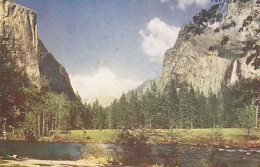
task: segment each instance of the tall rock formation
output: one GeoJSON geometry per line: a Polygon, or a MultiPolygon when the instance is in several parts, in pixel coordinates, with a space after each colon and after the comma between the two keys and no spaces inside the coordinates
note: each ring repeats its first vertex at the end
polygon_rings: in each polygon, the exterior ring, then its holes
{"type": "Polygon", "coordinates": [[[10,49],[12,53],[17,57],[17,60],[20,66],[24,67],[32,83],[36,84],[37,86],[41,87],[41,78],[44,78],[48,80],[48,86],[51,91],[58,93],[63,93],[68,96],[69,99],[72,100],[76,99],[75,94],[71,86],[69,78],[67,73],[64,67],[56,61],[52,54],[48,52],[48,51],[43,44],[38,38],[37,21],[37,16],[35,12],[27,8],[13,2],[9,0],[0,0],[0,36],[5,39],[5,42],[10,49]]]}
{"type": "Polygon", "coordinates": [[[255,0],[250,0],[246,2],[242,2],[239,0],[231,0],[228,6],[228,10],[223,19],[220,23],[208,26],[201,35],[193,35],[186,30],[184,25],[179,33],[178,38],[174,47],[167,50],[164,57],[163,68],[159,83],[160,90],[163,90],[167,84],[172,79],[177,79],[181,82],[184,81],[191,85],[197,90],[204,93],[207,97],[211,89],[212,92],[217,94],[220,92],[222,83],[229,84],[233,84],[242,78],[260,78],[260,72],[259,67],[255,69],[251,64],[246,65],[246,60],[248,56],[243,50],[247,41],[255,41],[259,46],[260,42],[259,27],[260,17],[260,10],[259,1],[255,0]]]}

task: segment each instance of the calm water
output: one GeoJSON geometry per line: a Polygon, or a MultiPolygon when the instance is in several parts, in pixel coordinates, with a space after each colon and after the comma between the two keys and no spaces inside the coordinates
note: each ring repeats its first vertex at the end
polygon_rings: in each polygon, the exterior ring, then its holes
{"type": "MultiPolygon", "coordinates": [[[[185,166],[189,167],[196,166],[205,166],[226,167],[260,167],[260,148],[253,148],[249,149],[245,148],[219,148],[197,147],[187,146],[183,145],[179,145],[173,148],[169,145],[163,145],[155,144],[157,145],[152,145],[148,155],[147,155],[154,164],[164,164],[168,161],[174,158],[178,162],[179,166],[185,166]]],[[[37,159],[52,160],[73,160],[78,159],[81,155],[81,149],[86,144],[76,143],[51,143],[37,142],[11,141],[0,141],[0,155],[11,155],[15,154],[24,157],[28,157],[37,159]]],[[[106,148],[107,152],[113,153],[113,151],[116,146],[111,144],[102,145],[106,148]]]]}

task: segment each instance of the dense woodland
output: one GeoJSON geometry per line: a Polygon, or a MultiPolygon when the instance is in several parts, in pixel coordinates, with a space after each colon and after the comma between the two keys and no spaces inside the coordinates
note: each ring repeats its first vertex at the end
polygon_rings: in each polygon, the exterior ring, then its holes
{"type": "Polygon", "coordinates": [[[115,100],[110,107],[104,109],[99,105],[98,100],[91,106],[89,104],[86,108],[87,118],[92,118],[85,128],[89,129],[101,129],[105,128],[118,129],[122,128],[133,129],[140,128],[147,125],[151,128],[161,129],[176,128],[217,128],[240,127],[251,128],[256,127],[257,115],[256,111],[257,105],[256,105],[259,94],[259,80],[256,79],[252,80],[244,80],[230,87],[225,87],[219,96],[211,93],[207,98],[202,93],[195,92],[193,88],[184,83],[179,83],[173,80],[169,84],[162,93],[159,92],[155,83],[153,83],[150,89],[141,97],[137,96],[136,92],[132,91],[129,99],[127,100],[126,95],[123,93],[119,100],[115,100]]]}

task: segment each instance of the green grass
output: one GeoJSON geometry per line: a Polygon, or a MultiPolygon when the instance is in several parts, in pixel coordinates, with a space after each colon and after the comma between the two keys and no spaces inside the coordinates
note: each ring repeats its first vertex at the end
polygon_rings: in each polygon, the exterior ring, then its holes
{"type": "MultiPolygon", "coordinates": [[[[209,138],[218,132],[218,133],[222,134],[223,139],[228,140],[235,140],[247,135],[247,133],[246,129],[236,128],[211,129],[210,128],[208,129],[186,129],[188,130],[180,129],[175,129],[174,128],[173,133],[177,135],[177,138],[186,139],[192,139],[209,138]]],[[[110,141],[116,138],[117,130],[112,130],[106,129],[104,130],[85,130],[87,135],[91,140],[96,141],[102,142],[103,141],[110,141]]],[[[84,131],[82,130],[72,130],[70,134],[69,135],[70,138],[78,138],[83,137],[84,131]]],[[[166,137],[169,135],[170,130],[166,129],[157,129],[156,131],[166,137]]],[[[250,134],[251,136],[255,136],[259,138],[260,138],[260,130],[252,130],[250,134]]]]}
{"type": "MultiPolygon", "coordinates": [[[[218,132],[218,133],[222,134],[223,138],[228,140],[232,140],[237,139],[243,136],[245,136],[247,135],[247,131],[245,129],[237,128],[224,128],[220,129],[200,129],[184,130],[185,132],[183,136],[181,137],[187,138],[191,138],[195,139],[200,138],[208,138],[218,132]]],[[[260,131],[254,130],[253,130],[250,135],[252,136],[256,136],[260,138],[260,131]]],[[[182,131],[180,130],[174,130],[177,131],[182,131]]]]}
{"type": "Polygon", "coordinates": [[[88,137],[92,140],[99,141],[108,141],[113,140],[116,134],[116,130],[113,130],[105,129],[103,130],[71,130],[69,136],[70,137],[74,138],[83,137],[84,135],[84,131],[86,132],[85,137],[87,136],[88,137]]]}
{"type": "MultiPolygon", "coordinates": [[[[255,129],[250,132],[250,136],[253,137],[251,141],[246,141],[247,137],[247,130],[239,128],[229,128],[213,129],[207,128],[209,129],[173,129],[172,132],[175,141],[188,144],[207,144],[213,142],[232,143],[229,145],[236,145],[253,146],[249,143],[257,141],[259,146],[260,136],[260,129],[255,129]]],[[[113,130],[105,129],[103,130],[71,130],[69,134],[60,134],[55,137],[53,136],[41,138],[40,137],[39,141],[47,141],[54,142],[52,141],[61,142],[78,142],[101,143],[114,143],[118,132],[118,130],[113,130]]],[[[151,137],[149,141],[151,143],[167,143],[171,141],[170,134],[170,129],[157,129],[153,131],[156,135],[151,137]]]]}

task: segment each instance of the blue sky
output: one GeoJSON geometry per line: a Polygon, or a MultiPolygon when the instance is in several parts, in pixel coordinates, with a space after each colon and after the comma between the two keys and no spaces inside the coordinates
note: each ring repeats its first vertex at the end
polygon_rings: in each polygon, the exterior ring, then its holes
{"type": "Polygon", "coordinates": [[[47,48],[66,69],[70,76],[73,87],[75,91],[79,91],[80,95],[85,99],[100,95],[118,96],[124,91],[132,89],[147,79],[151,79],[161,74],[163,55],[166,49],[174,45],[179,30],[182,25],[190,21],[193,15],[210,4],[207,0],[15,0],[15,2],[32,9],[37,13],[38,21],[39,38],[42,40],[47,48]]]}

